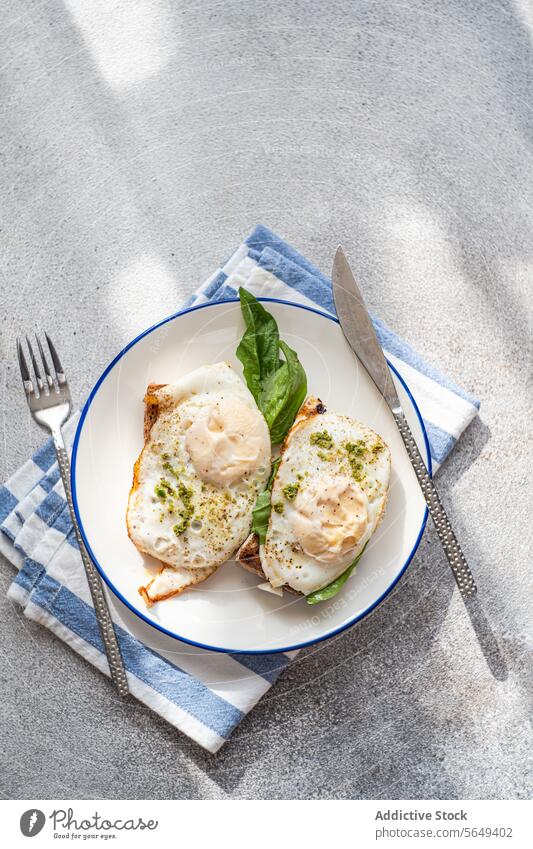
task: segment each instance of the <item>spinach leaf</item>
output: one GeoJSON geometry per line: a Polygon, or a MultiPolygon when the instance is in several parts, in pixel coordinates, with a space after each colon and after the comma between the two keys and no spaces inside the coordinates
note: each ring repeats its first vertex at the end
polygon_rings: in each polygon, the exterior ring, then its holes
{"type": "Polygon", "coordinates": [[[296,353],[284,342],[279,340],[279,333],[276,321],[264,308],[253,295],[241,287],[239,293],[246,329],[236,353],[243,366],[245,380],[268,424],[273,445],[280,444],[290,428],[307,392],[307,378],[296,353]],[[280,359],[280,348],[286,359],[280,359]]]}
{"type": "Polygon", "coordinates": [[[275,475],[280,463],[280,457],[272,465],[271,473],[265,490],[258,495],[253,511],[252,532],[257,533],[261,546],[265,542],[268,526],[271,510],[271,492],[275,475]]]}
{"type": "Polygon", "coordinates": [[[268,526],[271,510],[271,492],[266,490],[258,495],[252,514],[253,518],[252,523],[252,532],[258,535],[261,546],[265,542],[268,526]]]}
{"type": "Polygon", "coordinates": [[[241,287],[239,293],[242,313],[247,328],[235,353],[242,364],[247,384],[257,403],[261,393],[263,381],[278,369],[281,364],[279,356],[279,331],[274,317],[270,315],[253,295],[241,287]]]}
{"type": "Polygon", "coordinates": [[[351,575],[364,552],[367,544],[366,543],[362,550],[349,567],[344,572],[328,585],[306,596],[306,600],[308,604],[313,605],[331,598],[336,595],[351,575]]]}
{"type": "Polygon", "coordinates": [[[275,445],[281,443],[293,423],[297,413],[307,394],[307,380],[305,372],[296,353],[282,340],[279,344],[286,359],[275,373],[264,382],[259,404],[269,427],[272,443],[275,445]]]}

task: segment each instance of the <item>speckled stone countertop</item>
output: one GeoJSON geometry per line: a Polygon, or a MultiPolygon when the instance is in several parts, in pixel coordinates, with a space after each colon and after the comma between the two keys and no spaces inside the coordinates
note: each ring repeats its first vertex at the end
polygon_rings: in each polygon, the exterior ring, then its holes
{"type": "Polygon", "coordinates": [[[138,703],[121,705],[108,681],[4,598],[13,570],[2,560],[2,796],[33,798],[467,798],[526,797],[532,764],[528,720],[531,673],[531,511],[525,506],[531,495],[531,296],[533,260],[531,75],[533,15],[520,0],[382,3],[232,0],[53,3],[4,3],[2,30],[2,277],[2,480],[17,467],[43,439],[27,414],[15,365],[14,338],[20,328],[45,327],[59,341],[76,399],[81,402],[106,363],[136,332],[175,309],[258,221],[272,227],[328,273],[334,248],[340,240],[353,260],[372,309],[426,357],[482,400],[481,412],[439,474],[439,487],[478,582],[485,617],[501,651],[498,676],[491,674],[431,526],[403,580],[372,616],[335,640],[303,652],[216,756],[208,755],[138,703]]]}

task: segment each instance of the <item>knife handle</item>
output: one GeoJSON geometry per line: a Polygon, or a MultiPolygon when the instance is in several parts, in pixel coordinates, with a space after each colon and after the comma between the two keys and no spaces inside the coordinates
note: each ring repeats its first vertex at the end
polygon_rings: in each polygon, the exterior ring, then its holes
{"type": "Polygon", "coordinates": [[[404,411],[393,411],[393,415],[401,435],[418,480],[440,540],[461,594],[464,599],[468,599],[474,596],[477,591],[475,581],[432,480],[427,470],[417,445],[407,422],[404,411]]]}

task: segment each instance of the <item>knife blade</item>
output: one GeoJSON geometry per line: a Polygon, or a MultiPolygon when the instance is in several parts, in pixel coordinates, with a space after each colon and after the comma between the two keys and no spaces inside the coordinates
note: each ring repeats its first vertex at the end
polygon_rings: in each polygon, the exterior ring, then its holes
{"type": "Polygon", "coordinates": [[[361,293],[356,283],[346,257],[341,247],[338,246],[334,260],[332,277],[333,285],[333,295],[337,314],[344,334],[350,346],[369,374],[391,409],[401,406],[387,363],[361,293]]]}
{"type": "Polygon", "coordinates": [[[477,590],[474,578],[458,542],[447,515],[412,434],[393,382],[392,376],[363,298],[342,247],[338,246],[335,256],[332,274],[333,296],[337,314],[341,328],[352,350],[366,370],[390,409],[403,441],[449,564],[462,596],[466,600],[474,596],[477,590]]]}

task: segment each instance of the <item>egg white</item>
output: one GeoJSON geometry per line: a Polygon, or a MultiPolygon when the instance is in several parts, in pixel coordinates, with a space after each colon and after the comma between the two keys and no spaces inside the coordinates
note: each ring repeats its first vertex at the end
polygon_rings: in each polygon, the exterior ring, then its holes
{"type": "MultiPolygon", "coordinates": [[[[127,513],[127,523],[130,537],[139,550],[156,558],[167,566],[148,585],[140,590],[148,602],[169,596],[203,580],[231,556],[248,534],[257,494],[265,488],[270,472],[270,439],[267,425],[247,387],[226,362],[199,368],[174,384],[165,386],[153,393],[160,411],[137,462],[127,513]],[[195,434],[195,453],[187,434],[196,422],[210,422],[209,415],[225,409],[225,419],[219,427],[227,427],[224,462],[214,453],[211,458],[218,463],[217,483],[212,482],[213,469],[204,468],[206,456],[200,435],[195,434]],[[231,408],[243,412],[242,418],[251,429],[252,460],[246,454],[247,444],[246,435],[232,432],[231,408]],[[235,459],[230,455],[235,444],[235,459]],[[239,473],[240,463],[245,473],[239,473]]],[[[209,446],[216,435],[207,431],[205,435],[209,446]]]]}
{"type": "Polygon", "coordinates": [[[360,422],[332,412],[297,419],[283,446],[281,461],[272,488],[270,520],[265,542],[260,551],[261,566],[272,587],[289,586],[306,595],[326,586],[344,572],[362,550],[376,529],[385,508],[390,478],[390,450],[381,437],[360,422]],[[343,515],[348,525],[353,521],[360,538],[347,536],[348,544],[354,539],[354,545],[338,555],[324,550],[318,557],[305,552],[302,547],[302,537],[294,530],[301,525],[301,510],[306,510],[306,525],[320,533],[324,530],[321,508],[313,509],[313,499],[320,500],[320,494],[329,488],[332,492],[347,490],[360,505],[361,520],[345,509],[343,515]]]}

